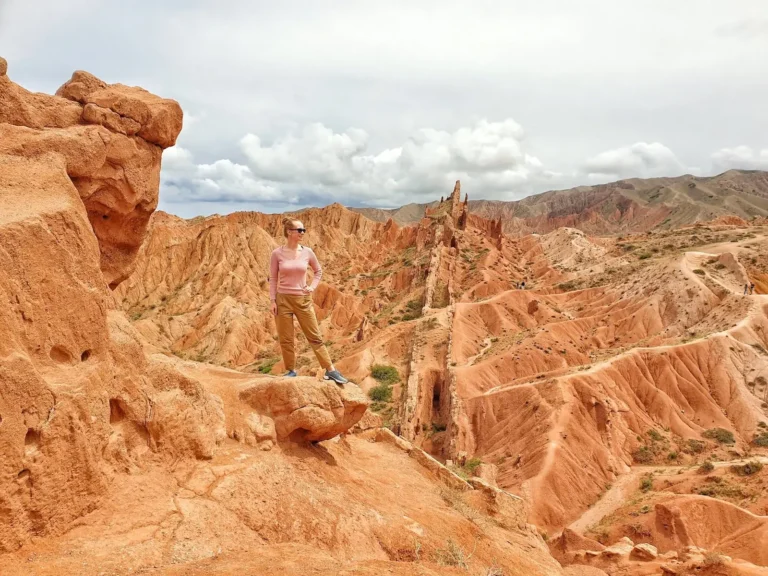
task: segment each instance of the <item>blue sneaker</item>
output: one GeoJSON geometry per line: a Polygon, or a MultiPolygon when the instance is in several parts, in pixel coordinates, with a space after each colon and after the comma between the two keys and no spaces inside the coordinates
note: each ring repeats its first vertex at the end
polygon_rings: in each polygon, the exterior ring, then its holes
{"type": "Polygon", "coordinates": [[[289,370],[291,371],[287,371],[283,376],[284,377],[297,377],[297,373],[293,370],[289,370]]]}
{"type": "Polygon", "coordinates": [[[332,380],[336,383],[342,385],[348,382],[348,380],[342,376],[338,370],[334,370],[332,371],[326,371],[324,376],[324,380],[332,380]]]}

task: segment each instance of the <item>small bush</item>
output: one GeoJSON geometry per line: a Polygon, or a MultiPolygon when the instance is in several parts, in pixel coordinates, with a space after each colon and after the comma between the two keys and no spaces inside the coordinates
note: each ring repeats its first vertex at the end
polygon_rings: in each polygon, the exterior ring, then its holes
{"type": "Polygon", "coordinates": [[[464,468],[471,476],[482,463],[482,460],[479,458],[473,458],[469,460],[464,464],[464,468]]]}
{"type": "Polygon", "coordinates": [[[698,468],[698,472],[702,474],[707,474],[713,471],[714,469],[714,464],[710,461],[706,461],[698,468]]]}
{"type": "Polygon", "coordinates": [[[677,460],[679,455],[678,454],[677,452],[673,451],[668,454],[668,459],[671,460],[677,460]]]}
{"type": "Polygon", "coordinates": [[[705,276],[705,274],[706,274],[704,270],[698,268],[693,270],[693,273],[701,276],[705,276]]]}
{"type": "Polygon", "coordinates": [[[646,476],[641,479],[640,484],[640,490],[643,492],[647,492],[653,489],[653,480],[651,476],[646,476]]]}
{"type": "Polygon", "coordinates": [[[373,401],[380,402],[390,402],[392,399],[392,387],[387,384],[381,384],[369,390],[369,396],[373,401]]]}
{"type": "Polygon", "coordinates": [[[277,358],[273,358],[266,361],[261,364],[258,368],[258,372],[262,374],[270,374],[274,365],[276,364],[278,360],[277,358]]]}
{"type": "Polygon", "coordinates": [[[731,431],[721,428],[713,428],[705,431],[702,435],[706,438],[714,440],[721,444],[731,444],[735,443],[735,439],[733,434],[731,431]]]}
{"type": "Polygon", "coordinates": [[[651,256],[651,254],[646,252],[638,255],[638,258],[641,260],[649,259],[651,256]]]}
{"type": "Polygon", "coordinates": [[[644,464],[652,462],[654,455],[652,450],[647,446],[643,446],[635,450],[632,455],[636,463],[644,464]]]}
{"type": "Polygon", "coordinates": [[[376,364],[371,367],[371,376],[379,382],[383,384],[391,385],[400,380],[399,374],[396,368],[388,365],[376,364]]]}
{"type": "Polygon", "coordinates": [[[751,461],[741,465],[735,465],[731,466],[731,470],[735,473],[740,476],[748,476],[753,475],[757,473],[763,469],[763,464],[759,461],[751,461]]]}
{"type": "Polygon", "coordinates": [[[650,429],[647,434],[651,439],[653,441],[661,441],[664,439],[663,435],[656,430],[654,429],[650,429]]]}
{"type": "Polygon", "coordinates": [[[468,569],[468,567],[464,552],[453,540],[448,539],[446,549],[438,548],[434,553],[436,562],[440,565],[447,566],[451,566],[464,569],[468,569]]]}
{"type": "Polygon", "coordinates": [[[753,441],[754,444],[760,447],[768,447],[768,432],[763,432],[763,433],[756,435],[753,441]]]}
{"type": "Polygon", "coordinates": [[[687,442],[687,451],[692,454],[699,454],[703,452],[706,447],[706,443],[702,441],[693,439],[689,439],[687,442]]]}

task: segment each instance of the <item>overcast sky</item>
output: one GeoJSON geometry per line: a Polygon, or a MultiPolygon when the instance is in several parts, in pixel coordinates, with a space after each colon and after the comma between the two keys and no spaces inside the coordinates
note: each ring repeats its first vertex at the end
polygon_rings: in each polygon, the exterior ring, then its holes
{"type": "Polygon", "coordinates": [[[9,60],[9,77],[27,88],[52,93],[77,69],[85,69],[108,82],[139,85],[157,94],[178,100],[185,112],[185,125],[176,147],[164,152],[160,208],[184,216],[250,210],[277,212],[338,201],[346,205],[390,207],[433,200],[449,193],[456,178],[472,198],[515,200],[535,192],[633,177],[715,174],[732,167],[768,169],[768,8],[767,0],[548,0],[528,1],[336,0],[234,1],[166,0],[153,2],[0,0],[0,55],[9,60]]]}

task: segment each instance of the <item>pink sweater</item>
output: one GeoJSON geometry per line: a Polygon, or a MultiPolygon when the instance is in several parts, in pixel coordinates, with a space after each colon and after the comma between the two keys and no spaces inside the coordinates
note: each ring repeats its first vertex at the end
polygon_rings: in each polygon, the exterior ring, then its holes
{"type": "Polygon", "coordinates": [[[270,262],[270,299],[275,301],[277,293],[293,295],[304,295],[302,288],[306,286],[306,276],[308,264],[313,269],[314,279],[310,287],[313,291],[317,287],[322,276],[322,269],[314,253],[309,247],[299,245],[301,250],[297,250],[295,259],[290,251],[281,246],[272,251],[270,262]]]}

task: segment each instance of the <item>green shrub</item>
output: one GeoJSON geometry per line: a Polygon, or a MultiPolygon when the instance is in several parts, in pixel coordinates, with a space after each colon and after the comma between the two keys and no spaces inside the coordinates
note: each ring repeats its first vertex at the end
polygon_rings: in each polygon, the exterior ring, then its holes
{"type": "Polygon", "coordinates": [[[270,374],[274,365],[276,364],[278,360],[277,358],[273,358],[265,361],[258,368],[258,372],[262,374],[270,374]]]}
{"type": "Polygon", "coordinates": [[[702,474],[707,474],[713,471],[714,469],[714,464],[710,461],[706,461],[698,468],[698,472],[702,474]]]}
{"type": "Polygon", "coordinates": [[[731,431],[721,428],[713,428],[705,431],[702,435],[706,438],[714,440],[722,444],[731,444],[735,443],[735,439],[733,434],[731,431]]]}
{"type": "Polygon", "coordinates": [[[763,466],[762,462],[758,461],[751,461],[741,465],[735,465],[731,466],[731,470],[735,473],[740,476],[747,476],[755,474],[762,470],[763,466]]]}
{"type": "Polygon", "coordinates": [[[650,429],[647,433],[649,437],[650,437],[652,441],[661,441],[664,439],[663,435],[656,430],[654,429],[650,429]]]}
{"type": "Polygon", "coordinates": [[[671,460],[677,460],[678,456],[678,453],[675,451],[673,451],[668,454],[668,459],[671,460]]]}
{"type": "Polygon", "coordinates": [[[638,255],[638,258],[641,260],[649,259],[651,256],[651,254],[646,252],[638,255]]]}
{"type": "Polygon", "coordinates": [[[642,446],[634,451],[632,455],[635,462],[639,463],[644,464],[652,462],[654,455],[653,451],[647,446],[642,446]]]}
{"type": "Polygon", "coordinates": [[[643,492],[647,492],[653,489],[653,478],[650,476],[646,476],[641,479],[640,484],[640,490],[643,492]]]}
{"type": "Polygon", "coordinates": [[[392,387],[387,384],[381,384],[374,387],[369,391],[369,396],[373,401],[378,402],[390,402],[392,399],[392,387]]]}
{"type": "Polygon", "coordinates": [[[689,439],[687,442],[687,451],[692,454],[699,454],[703,452],[706,447],[706,443],[702,441],[693,439],[689,439]]]}
{"type": "Polygon", "coordinates": [[[760,447],[768,447],[768,432],[764,432],[756,435],[753,441],[754,444],[760,447]]]}
{"type": "Polygon", "coordinates": [[[371,367],[371,376],[382,384],[390,385],[400,381],[399,373],[395,367],[388,365],[376,364],[371,367]]]}
{"type": "Polygon", "coordinates": [[[482,460],[476,457],[467,461],[464,465],[464,469],[470,474],[474,474],[475,470],[482,464],[482,460]]]}
{"type": "Polygon", "coordinates": [[[703,276],[706,274],[704,270],[700,269],[695,269],[694,268],[693,273],[698,275],[703,276]]]}

